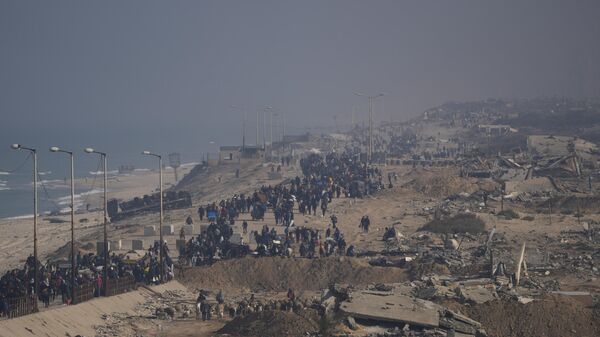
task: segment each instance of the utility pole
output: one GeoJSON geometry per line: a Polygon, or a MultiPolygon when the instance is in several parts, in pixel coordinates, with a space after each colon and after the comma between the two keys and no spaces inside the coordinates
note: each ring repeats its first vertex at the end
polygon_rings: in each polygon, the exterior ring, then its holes
{"type": "Polygon", "coordinates": [[[246,138],[246,121],[247,115],[246,117],[246,112],[244,109],[243,116],[243,129],[242,150],[242,154],[243,154],[245,150],[246,138]]]}
{"type": "Polygon", "coordinates": [[[373,98],[370,96],[368,97],[369,101],[369,138],[368,157],[368,162],[371,163],[372,157],[372,148],[373,144],[372,135],[373,128],[372,127],[372,113],[373,115],[372,108],[372,102],[373,98]]]}
{"type": "Polygon", "coordinates": [[[103,160],[103,175],[104,179],[103,183],[104,197],[104,242],[104,259],[103,278],[104,296],[108,296],[108,265],[109,267],[108,261],[109,257],[108,250],[107,225],[108,218],[107,213],[107,161],[106,154],[102,154],[103,160]]]}
{"type": "Polygon", "coordinates": [[[285,134],[285,115],[282,111],[282,141],[283,141],[285,134]]]}
{"type": "Polygon", "coordinates": [[[368,137],[367,162],[371,163],[372,158],[373,142],[373,114],[372,103],[374,99],[384,96],[384,94],[382,93],[375,95],[372,96],[359,93],[355,93],[355,95],[360,96],[365,96],[368,98],[369,104],[369,124],[368,137]]]}
{"type": "Polygon", "coordinates": [[[70,198],[71,216],[71,268],[70,284],[71,288],[71,301],[74,301],[75,297],[75,276],[77,272],[75,256],[74,239],[74,215],[75,211],[74,204],[74,196],[75,192],[74,183],[74,156],[73,152],[63,150],[58,147],[51,147],[49,152],[60,152],[68,154],[70,158],[70,174],[71,178],[70,183],[71,194],[70,198]]]}
{"type": "Polygon", "coordinates": [[[163,225],[163,184],[162,161],[162,156],[158,156],[159,160],[159,190],[160,196],[159,200],[160,204],[160,218],[159,222],[160,234],[159,259],[160,269],[159,267],[160,275],[160,283],[164,282],[164,277],[163,254],[164,246],[163,233],[163,229],[162,231],[163,225]]]}
{"type": "Polygon", "coordinates": [[[242,155],[245,151],[246,139],[246,130],[247,116],[247,112],[245,108],[234,105],[230,105],[231,108],[234,109],[238,109],[242,111],[243,118],[242,129],[242,155]]]}
{"type": "Polygon", "coordinates": [[[272,110],[269,111],[270,115],[269,117],[270,133],[270,145],[272,149],[273,139],[273,114],[272,110]]]}
{"type": "Polygon", "coordinates": [[[34,262],[34,301],[35,311],[38,311],[39,281],[38,273],[39,269],[38,263],[37,236],[37,223],[38,211],[37,178],[38,174],[37,163],[37,153],[36,149],[25,147],[19,144],[12,144],[11,148],[15,150],[26,150],[30,152],[32,156],[33,160],[33,207],[34,211],[33,218],[33,224],[34,250],[33,254],[34,262]]]}
{"type": "Polygon", "coordinates": [[[74,183],[74,159],[73,152],[69,152],[70,157],[71,171],[71,217],[71,285],[70,283],[71,289],[71,302],[73,302],[75,298],[75,278],[77,271],[75,252],[74,245],[74,215],[75,211],[74,204],[74,196],[75,192],[74,183]]]}
{"type": "Polygon", "coordinates": [[[263,150],[265,153],[265,162],[266,160],[266,113],[267,109],[263,110],[263,131],[262,135],[263,141],[263,150]]]}
{"type": "Polygon", "coordinates": [[[164,282],[163,251],[164,247],[163,230],[162,232],[163,224],[163,187],[162,156],[148,151],[143,151],[142,155],[152,156],[158,158],[159,172],[159,200],[160,204],[159,209],[159,239],[160,243],[159,246],[159,263],[160,283],[164,282]]]}
{"type": "Polygon", "coordinates": [[[36,312],[38,309],[39,283],[38,267],[38,263],[37,234],[37,228],[38,206],[37,183],[37,154],[36,149],[32,151],[33,156],[33,160],[34,172],[33,170],[34,178],[34,232],[34,257],[35,261],[34,266],[34,277],[35,287],[34,285],[35,293],[35,304],[36,312]]]}
{"type": "Polygon", "coordinates": [[[108,263],[109,257],[108,250],[107,224],[108,220],[107,209],[107,154],[103,152],[96,151],[92,148],[86,148],[84,151],[89,154],[93,153],[100,155],[101,159],[103,163],[103,194],[104,198],[103,202],[104,206],[104,223],[103,227],[104,237],[104,250],[103,254],[104,259],[103,276],[103,288],[104,296],[108,296],[108,263]]]}

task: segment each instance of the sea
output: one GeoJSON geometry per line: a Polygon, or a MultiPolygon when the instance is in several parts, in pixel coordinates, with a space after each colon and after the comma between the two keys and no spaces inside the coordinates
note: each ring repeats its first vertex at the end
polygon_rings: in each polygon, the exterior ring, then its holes
{"type": "MultiPolygon", "coordinates": [[[[0,219],[8,219],[29,218],[33,217],[33,170],[31,157],[23,153],[20,159],[0,166],[0,219]],[[8,165],[13,166],[7,169],[8,165]]],[[[38,214],[49,214],[53,212],[68,212],[70,208],[70,170],[68,156],[64,154],[53,154],[53,157],[46,155],[38,157],[38,214]]],[[[75,167],[75,179],[80,184],[75,186],[75,203],[76,209],[85,209],[89,196],[103,192],[101,162],[96,158],[89,159],[77,166],[78,162],[76,156],[75,167]]],[[[108,177],[123,174],[131,174],[140,171],[156,170],[152,160],[143,157],[140,159],[115,162],[109,165],[107,172],[108,177]],[[122,165],[129,165],[133,167],[133,172],[125,173],[119,173],[118,167],[122,165]]],[[[201,160],[183,162],[181,166],[192,166],[201,160]]]]}

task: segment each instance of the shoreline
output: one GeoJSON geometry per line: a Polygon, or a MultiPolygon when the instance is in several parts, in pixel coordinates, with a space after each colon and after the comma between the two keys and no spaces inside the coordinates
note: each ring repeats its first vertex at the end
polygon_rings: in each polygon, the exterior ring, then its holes
{"type": "MultiPolygon", "coordinates": [[[[152,177],[159,174],[156,169],[136,169],[131,172],[123,173],[118,173],[118,171],[107,171],[108,187],[107,193],[109,199],[115,198],[125,200],[131,199],[138,196],[154,193],[158,190],[158,178],[156,178],[156,188],[152,188],[152,177]]],[[[75,178],[75,186],[76,190],[75,199],[75,211],[80,214],[88,212],[85,204],[89,204],[90,213],[94,208],[101,207],[102,195],[102,172],[89,172],[90,176],[75,178]]],[[[60,206],[59,214],[54,216],[62,216],[69,215],[70,211],[70,194],[69,192],[70,186],[64,184],[64,180],[59,180],[58,179],[37,182],[40,186],[49,182],[61,182],[60,185],[51,186],[52,191],[62,190],[59,196],[51,198],[50,202],[56,206],[60,206]]],[[[167,166],[163,171],[163,184],[165,189],[175,185],[173,169],[167,166]]],[[[20,214],[0,217],[0,222],[28,219],[33,219],[33,213],[20,214]]],[[[199,163],[192,162],[182,164],[178,170],[179,180],[188,172],[199,163]]],[[[51,216],[55,210],[40,210],[37,217],[51,216]]],[[[39,198],[43,198],[44,188],[38,187],[38,194],[39,198]]],[[[0,185],[0,191],[15,191],[15,189],[8,188],[4,189],[4,185],[0,185]]]]}

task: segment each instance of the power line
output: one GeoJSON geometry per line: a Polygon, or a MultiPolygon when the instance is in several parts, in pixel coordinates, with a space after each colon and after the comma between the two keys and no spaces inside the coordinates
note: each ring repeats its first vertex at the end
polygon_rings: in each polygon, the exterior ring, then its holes
{"type": "Polygon", "coordinates": [[[46,201],[51,202],[57,210],[60,210],[61,206],[52,199],[49,194],[45,184],[43,180],[41,178],[39,172],[37,173],[39,182],[43,189],[45,197],[46,197],[46,201]]]}
{"type": "Polygon", "coordinates": [[[30,151],[28,155],[21,164],[17,166],[18,167],[12,170],[0,170],[0,171],[5,172],[11,174],[21,170],[25,164],[26,164],[30,157],[32,157],[32,153],[30,151]]]}
{"type": "MultiPolygon", "coordinates": [[[[94,189],[97,177],[99,176],[95,174],[93,178],[92,183],[89,190],[87,191],[91,191],[94,189]]],[[[87,205],[89,198],[90,194],[86,194],[83,203],[85,205],[87,205]]],[[[100,159],[99,159],[97,168],[95,172],[99,172],[100,168],[102,164],[102,160],[100,159]]]]}

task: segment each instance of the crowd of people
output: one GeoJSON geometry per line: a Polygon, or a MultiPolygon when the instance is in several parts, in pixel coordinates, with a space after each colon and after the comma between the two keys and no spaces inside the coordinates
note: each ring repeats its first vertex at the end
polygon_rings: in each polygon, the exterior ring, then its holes
{"type": "Polygon", "coordinates": [[[227,301],[222,290],[212,297],[208,292],[201,290],[196,301],[196,319],[210,320],[215,316],[222,319],[227,314],[230,318],[241,317],[257,312],[270,311],[290,311],[298,312],[306,308],[312,308],[318,310],[323,310],[320,302],[315,299],[308,300],[297,297],[291,288],[288,290],[285,298],[276,300],[272,299],[265,300],[257,299],[254,294],[240,300],[234,301],[227,301]]]}
{"type": "MultiPolygon", "coordinates": [[[[198,235],[191,238],[179,252],[186,264],[194,266],[212,262],[216,259],[240,257],[252,253],[259,256],[297,256],[309,258],[337,255],[354,255],[354,246],[348,246],[338,226],[335,214],[330,215],[331,223],[325,231],[294,225],[294,212],[324,217],[328,214],[330,203],[336,198],[347,197],[358,198],[384,187],[380,170],[361,162],[350,153],[332,153],[325,156],[312,154],[300,160],[303,177],[297,176],[290,181],[273,186],[262,186],[250,195],[241,194],[213,203],[200,206],[197,211],[199,219],[209,223],[208,227],[198,235]],[[258,232],[251,233],[257,244],[256,250],[252,252],[243,240],[232,241],[233,232],[232,227],[242,214],[249,213],[253,220],[263,220],[269,210],[273,213],[276,225],[270,228],[266,225],[258,232]]],[[[71,289],[91,282],[95,284],[95,296],[102,296],[104,256],[92,254],[78,254],[76,258],[77,270],[75,284],[71,284],[70,268],[60,268],[57,263],[38,264],[39,293],[37,297],[47,305],[59,295],[63,303],[71,303],[71,289]]],[[[110,256],[108,274],[109,279],[132,277],[138,282],[151,284],[160,282],[159,245],[158,241],[141,259],[134,259],[114,254],[110,256]]],[[[33,257],[29,257],[23,268],[9,271],[0,278],[0,313],[8,313],[8,299],[35,294],[33,257]]],[[[174,277],[174,268],[166,243],[163,247],[163,267],[167,279],[174,277]]],[[[360,226],[367,233],[370,221],[363,216],[360,226]]],[[[248,224],[245,220],[242,225],[243,233],[247,233],[248,224]]],[[[193,224],[191,216],[186,219],[186,224],[193,224]]],[[[285,159],[281,165],[289,165],[289,159],[285,159]]]]}
{"type": "MultiPolygon", "coordinates": [[[[324,217],[328,212],[330,203],[336,198],[347,197],[360,197],[384,187],[380,170],[362,163],[349,154],[339,154],[333,153],[326,156],[312,154],[300,160],[303,178],[298,176],[285,183],[272,186],[262,186],[249,196],[235,194],[232,198],[198,207],[198,219],[211,223],[206,230],[188,240],[180,252],[187,265],[194,266],[212,262],[216,259],[239,257],[251,253],[260,256],[297,256],[310,258],[334,255],[354,255],[354,246],[347,246],[346,241],[337,224],[338,220],[335,214],[330,215],[330,226],[324,231],[298,226],[294,222],[295,212],[324,217]],[[271,227],[264,225],[261,230],[249,233],[256,243],[256,250],[251,252],[245,242],[231,242],[233,231],[229,225],[234,225],[241,214],[250,213],[252,220],[264,220],[266,211],[272,211],[275,221],[275,226],[271,227]],[[360,186],[366,187],[361,191],[360,186]]],[[[370,221],[368,216],[362,219],[360,225],[364,232],[368,232],[370,221]]],[[[247,234],[248,223],[244,219],[242,225],[243,234],[247,234]]],[[[189,217],[188,224],[194,221],[189,217]]]]}
{"type": "MultiPolygon", "coordinates": [[[[76,256],[76,272],[73,285],[71,278],[71,272],[70,263],[63,263],[48,260],[45,264],[38,261],[38,290],[37,299],[47,307],[59,297],[62,304],[72,304],[72,290],[74,286],[76,291],[86,285],[94,284],[94,296],[102,296],[104,287],[104,256],[92,253],[84,254],[80,252],[76,256]]],[[[150,247],[143,257],[136,259],[131,259],[129,255],[119,255],[113,254],[109,256],[107,275],[109,280],[114,280],[129,277],[134,279],[136,283],[156,284],[160,282],[160,267],[158,253],[160,244],[156,242],[154,246],[150,247]]],[[[12,299],[23,298],[28,296],[35,297],[35,261],[33,256],[29,256],[23,268],[17,268],[6,272],[0,279],[0,316],[8,316],[11,309],[10,304],[12,299]]],[[[163,244],[163,264],[166,281],[173,278],[173,262],[169,254],[168,246],[163,244]]]]}

